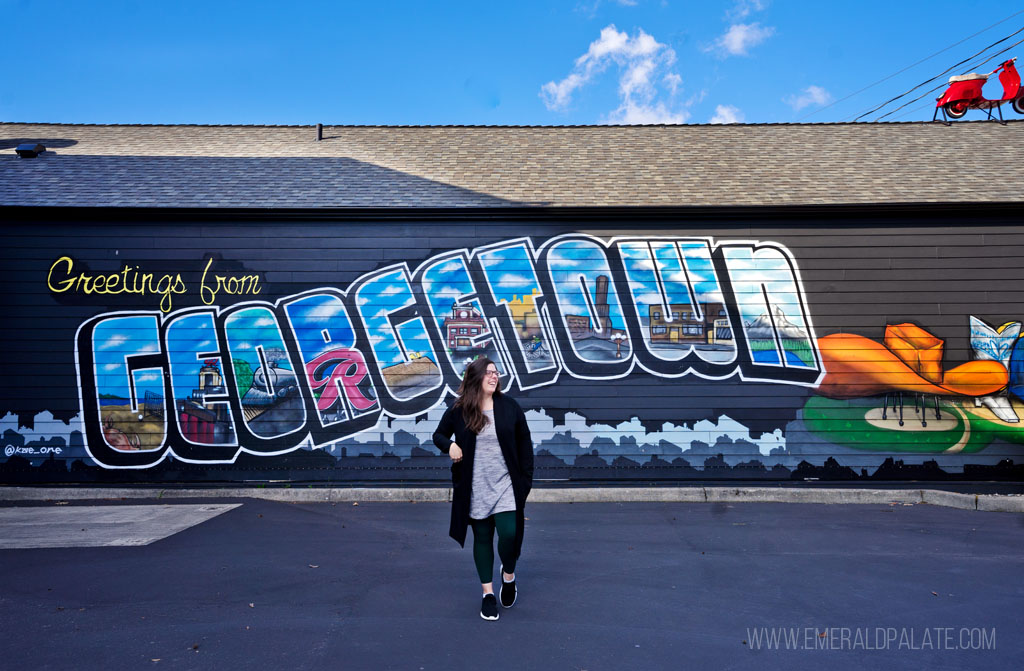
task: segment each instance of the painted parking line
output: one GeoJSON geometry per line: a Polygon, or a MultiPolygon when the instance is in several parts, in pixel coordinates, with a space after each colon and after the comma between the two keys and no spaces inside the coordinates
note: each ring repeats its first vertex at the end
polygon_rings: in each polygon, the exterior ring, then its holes
{"type": "Polygon", "coordinates": [[[131,546],[146,545],[207,521],[242,504],[178,504],[99,506],[37,507],[0,508],[0,549],[65,548],[80,547],[131,546]]]}

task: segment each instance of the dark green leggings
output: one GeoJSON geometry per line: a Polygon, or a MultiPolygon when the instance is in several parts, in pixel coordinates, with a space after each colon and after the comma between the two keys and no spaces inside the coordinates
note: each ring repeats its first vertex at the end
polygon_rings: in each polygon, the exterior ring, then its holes
{"type": "Polygon", "coordinates": [[[493,579],[494,547],[493,539],[495,528],[498,534],[498,552],[505,572],[514,573],[516,564],[515,547],[516,532],[517,528],[515,511],[499,512],[483,520],[470,519],[474,537],[473,550],[474,561],[482,584],[490,583],[493,579]]]}

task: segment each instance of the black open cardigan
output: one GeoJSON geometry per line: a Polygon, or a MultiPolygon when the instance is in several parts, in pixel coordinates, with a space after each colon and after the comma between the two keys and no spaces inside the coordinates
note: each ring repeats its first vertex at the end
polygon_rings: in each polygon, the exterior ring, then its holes
{"type": "MultiPolygon", "coordinates": [[[[493,397],[495,429],[500,447],[510,475],[516,506],[517,520],[516,557],[521,551],[525,518],[524,510],[527,497],[532,487],[534,464],[533,444],[524,412],[515,400],[497,392],[493,397]]],[[[451,466],[453,487],[451,520],[449,535],[460,544],[464,546],[469,520],[473,466],[477,435],[466,426],[461,408],[450,407],[442,417],[433,435],[433,442],[440,451],[447,454],[453,441],[463,450],[463,460],[451,466]]]]}

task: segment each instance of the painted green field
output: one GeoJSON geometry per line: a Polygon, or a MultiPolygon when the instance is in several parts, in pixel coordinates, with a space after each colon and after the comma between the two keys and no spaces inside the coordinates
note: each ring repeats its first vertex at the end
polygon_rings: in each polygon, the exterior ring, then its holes
{"type": "MultiPolygon", "coordinates": [[[[797,357],[805,364],[812,367],[816,364],[814,354],[807,340],[787,338],[782,338],[782,345],[786,352],[797,357]]],[[[749,340],[751,350],[755,353],[759,352],[776,350],[775,340],[759,338],[749,340]]]]}
{"type": "MultiPolygon", "coordinates": [[[[946,404],[942,404],[942,409],[956,417],[956,427],[943,431],[914,430],[919,421],[911,408],[905,410],[905,425],[898,431],[872,425],[865,417],[869,411],[882,405],[882,398],[848,400],[838,400],[812,395],[803,408],[803,418],[809,430],[832,443],[860,450],[880,452],[935,453],[943,452],[956,445],[964,436],[966,423],[961,412],[957,411],[946,404]]],[[[991,432],[975,431],[972,422],[966,444],[961,451],[965,453],[977,452],[989,444],[992,437],[991,432]]]]}

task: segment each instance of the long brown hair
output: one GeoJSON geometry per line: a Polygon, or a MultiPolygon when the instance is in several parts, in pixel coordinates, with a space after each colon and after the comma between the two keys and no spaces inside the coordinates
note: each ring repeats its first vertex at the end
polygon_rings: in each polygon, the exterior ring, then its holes
{"type": "MultiPolygon", "coordinates": [[[[487,357],[480,357],[471,362],[465,370],[462,382],[457,392],[458,396],[454,406],[462,409],[464,421],[469,429],[478,434],[482,431],[489,421],[481,408],[483,382],[488,366],[495,363],[487,357]]],[[[500,382],[495,390],[493,396],[497,397],[501,395],[500,382]]]]}

